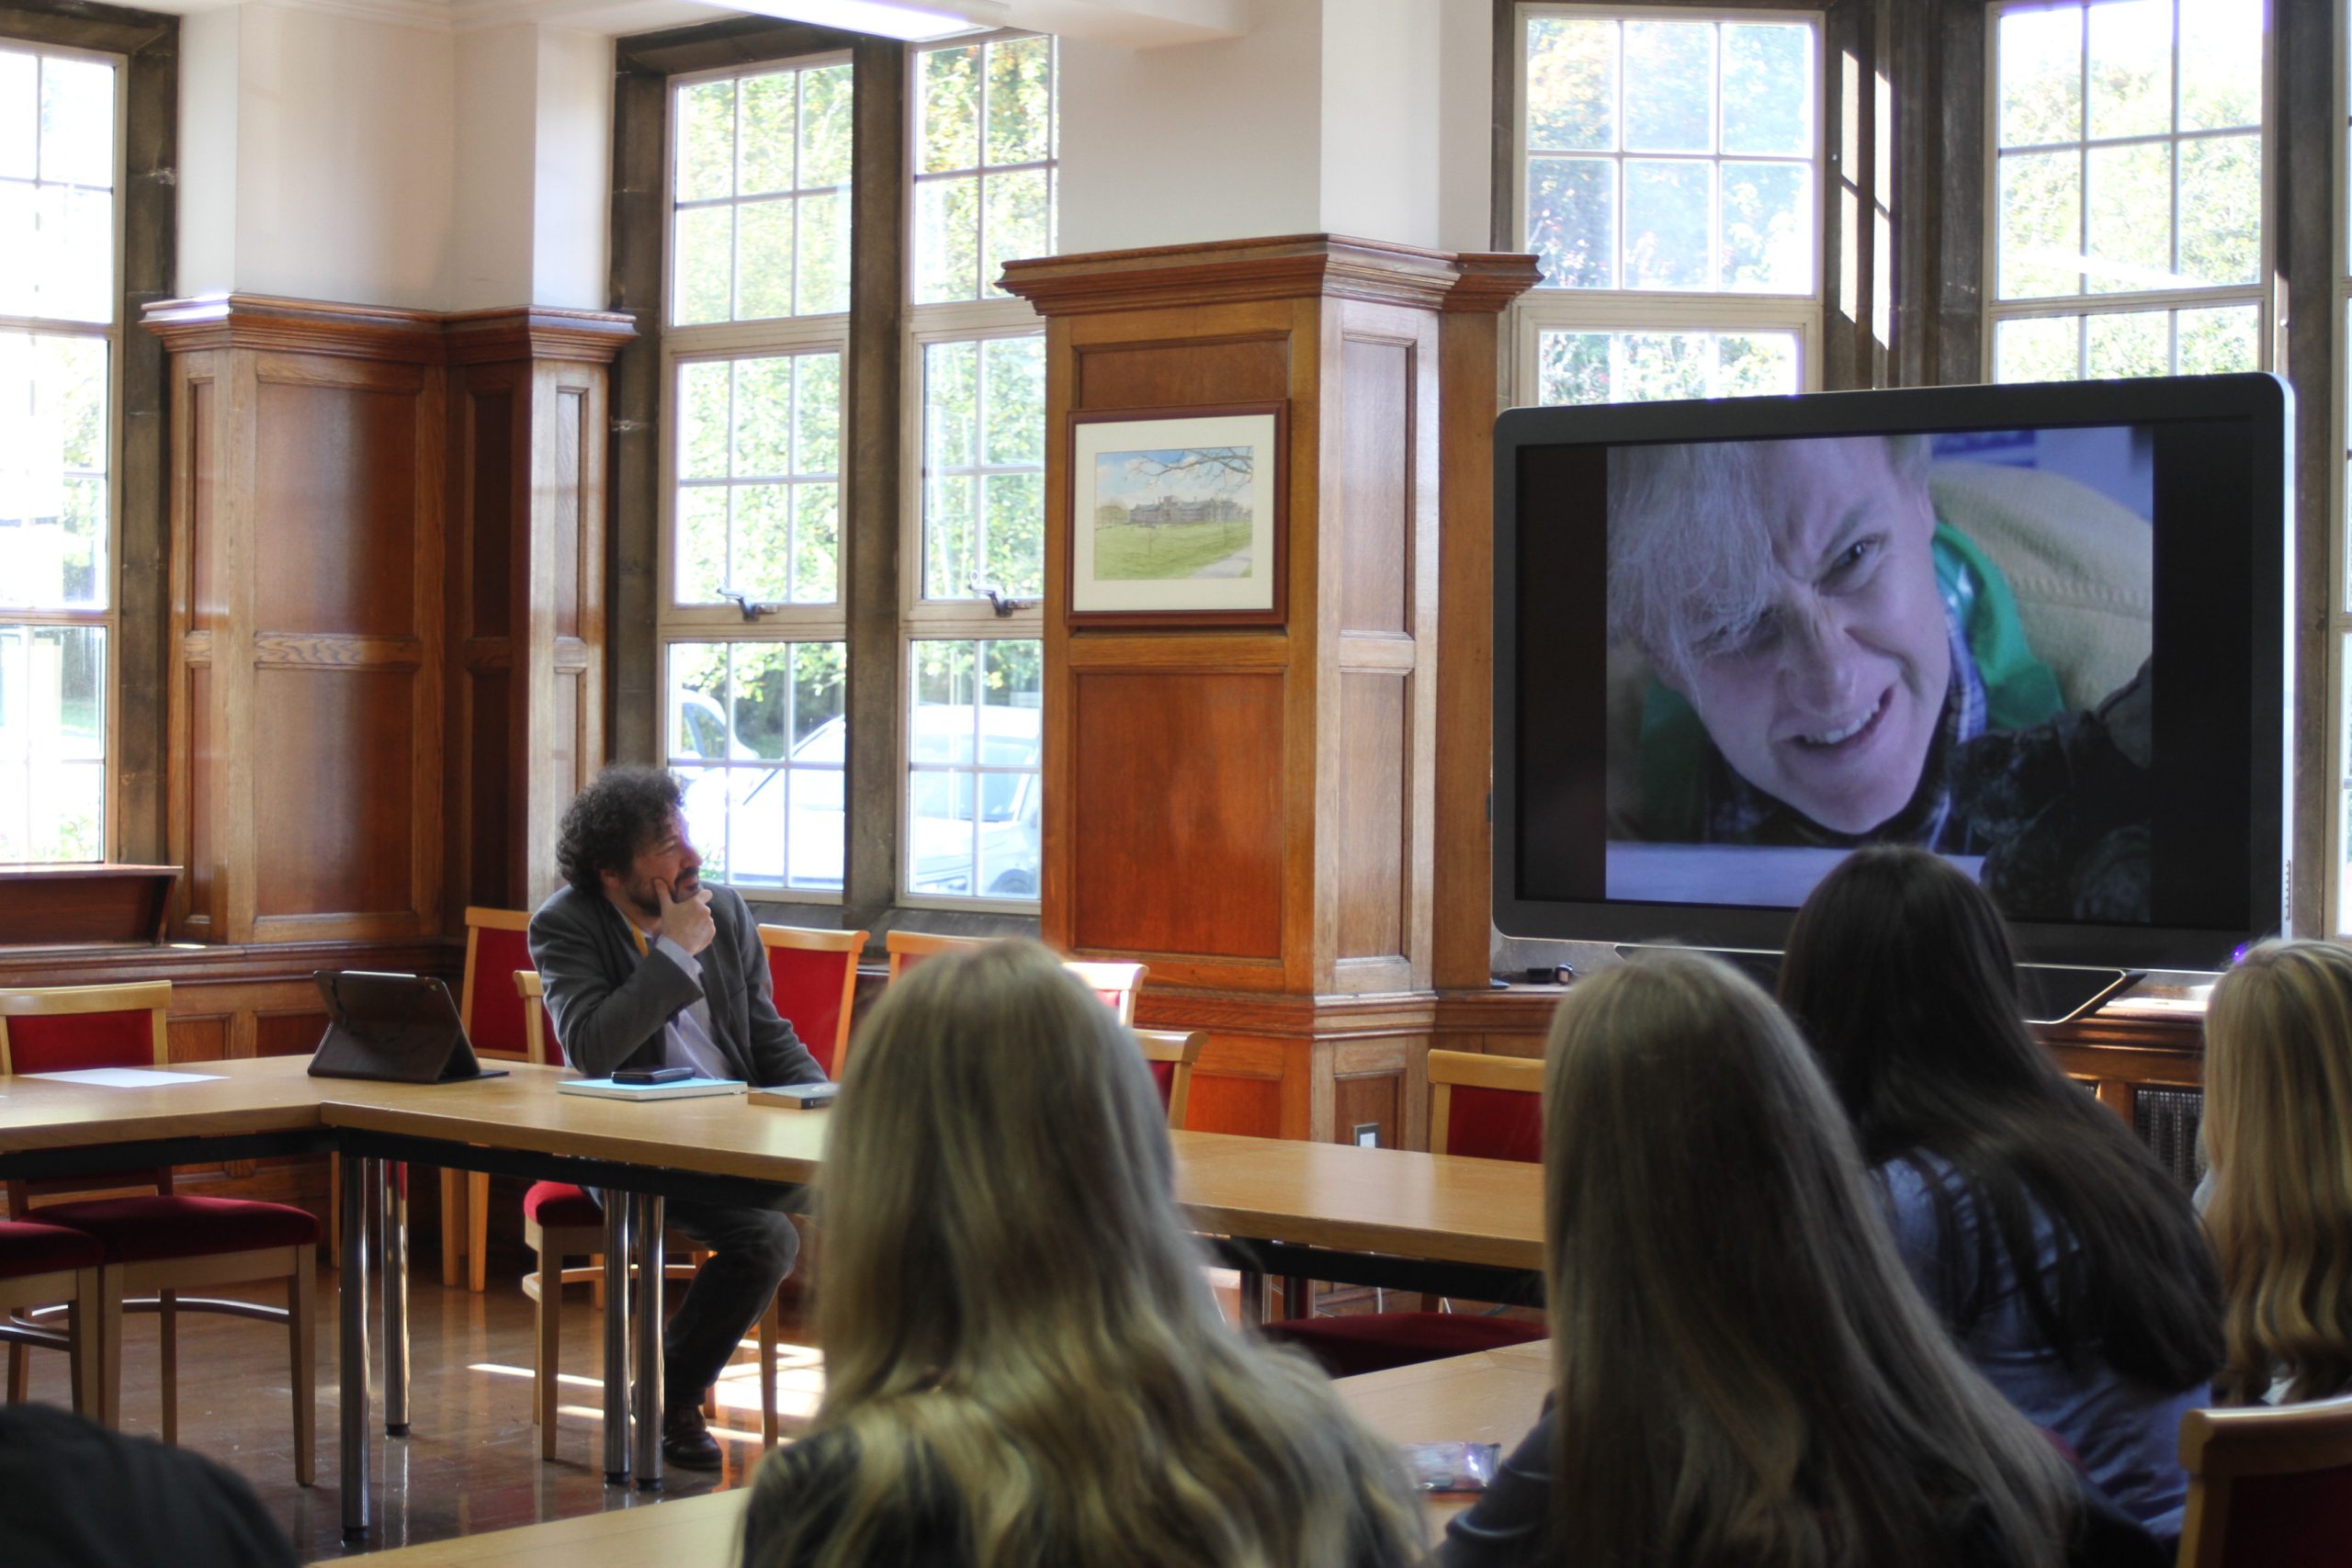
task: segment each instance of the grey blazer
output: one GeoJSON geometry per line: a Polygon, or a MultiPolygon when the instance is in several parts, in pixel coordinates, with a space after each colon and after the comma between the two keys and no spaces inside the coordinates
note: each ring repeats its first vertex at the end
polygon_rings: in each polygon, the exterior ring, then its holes
{"type": "Polygon", "coordinates": [[[700,987],[659,950],[639,961],[629,924],[611,901],[565,886],[547,899],[530,921],[527,941],[557,1038],[571,1064],[590,1077],[606,1077],[617,1067],[659,1066],[663,1055],[662,1033],[670,1016],[700,998],[707,999],[713,1040],[740,1077],[754,1087],[820,1081],[827,1077],[775,1007],[770,970],[751,914],[739,894],[712,885],[715,939],[696,958],[703,973],[700,987]]]}

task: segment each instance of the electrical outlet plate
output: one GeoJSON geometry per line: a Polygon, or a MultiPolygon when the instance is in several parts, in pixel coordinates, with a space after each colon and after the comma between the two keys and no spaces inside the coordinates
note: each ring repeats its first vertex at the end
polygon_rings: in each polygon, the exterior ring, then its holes
{"type": "Polygon", "coordinates": [[[1352,1130],[1352,1141],[1358,1147],[1380,1147],[1379,1126],[1375,1123],[1357,1123],[1352,1130]]]}

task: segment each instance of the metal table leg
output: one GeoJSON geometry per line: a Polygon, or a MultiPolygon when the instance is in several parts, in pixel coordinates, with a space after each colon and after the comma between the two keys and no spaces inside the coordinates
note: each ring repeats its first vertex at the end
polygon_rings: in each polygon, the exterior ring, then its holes
{"type": "Polygon", "coordinates": [[[639,1194],[631,1199],[639,1257],[632,1311],[636,1355],[633,1414],[636,1428],[634,1454],[637,1483],[640,1490],[659,1489],[663,1476],[660,1445],[663,1371],[662,1347],[664,1267],[663,1202],[660,1197],[639,1194]]]}
{"type": "Polygon", "coordinates": [[[368,1217],[374,1206],[372,1182],[380,1179],[381,1161],[367,1158],[345,1159],[340,1207],[342,1254],[338,1285],[340,1384],[340,1481],[343,1535],[347,1540],[365,1537],[368,1533],[371,1502],[368,1466],[369,1418],[368,1318],[368,1217]]]}
{"type": "Polygon", "coordinates": [[[1265,1291],[1266,1276],[1262,1270],[1253,1268],[1244,1268],[1238,1270],[1238,1316],[1243,1325],[1259,1325],[1266,1322],[1265,1291]]]}
{"type": "MultiPolygon", "coordinates": [[[[624,1484],[628,1478],[629,1456],[628,1338],[630,1220],[633,1200],[626,1192],[607,1191],[604,1199],[605,1226],[604,1402],[604,1455],[606,1483],[624,1484]]],[[[541,1290],[549,1288],[543,1272],[541,1290]]]]}
{"type": "Polygon", "coordinates": [[[390,1437],[406,1437],[410,1429],[410,1371],[408,1315],[408,1201],[405,1164],[382,1161],[382,1274],[385,1430],[390,1437]]]}

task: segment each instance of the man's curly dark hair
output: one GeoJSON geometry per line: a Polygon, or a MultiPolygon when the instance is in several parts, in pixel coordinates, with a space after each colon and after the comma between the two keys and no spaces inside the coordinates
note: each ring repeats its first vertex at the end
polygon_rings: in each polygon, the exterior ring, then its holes
{"type": "Polygon", "coordinates": [[[682,808],[682,791],[674,777],[663,768],[616,763],[605,769],[568,807],[561,820],[557,852],[559,869],[568,883],[585,896],[603,897],[600,873],[608,870],[626,874],[639,850],[660,836],[673,812],[682,808]]]}

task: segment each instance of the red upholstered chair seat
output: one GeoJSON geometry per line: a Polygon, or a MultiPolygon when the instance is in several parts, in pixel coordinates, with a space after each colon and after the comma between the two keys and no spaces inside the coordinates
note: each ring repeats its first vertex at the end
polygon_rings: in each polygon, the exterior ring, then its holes
{"type": "Polygon", "coordinates": [[[2243,1477],[2233,1483],[2226,1521],[2224,1562],[2268,1568],[2340,1568],[2347,1561],[2346,1545],[2352,1539],[2352,1468],[2339,1467],[2301,1472],[2243,1477]]]}
{"type": "Polygon", "coordinates": [[[94,1237],[103,1247],[107,1265],[218,1255],[317,1243],[320,1224],[312,1214],[297,1207],[259,1201],[178,1196],[143,1196],[49,1204],[37,1211],[40,1222],[68,1226],[94,1237]]]}
{"type": "Polygon", "coordinates": [[[104,1067],[150,1067],[157,1065],[153,1020],[145,1010],[11,1017],[7,1024],[10,1071],[20,1075],[104,1067]]]}
{"type": "Polygon", "coordinates": [[[1334,1378],[1387,1370],[1445,1357],[1526,1343],[1543,1338],[1547,1331],[1542,1324],[1462,1314],[1415,1312],[1304,1319],[1269,1324],[1263,1328],[1267,1338],[1304,1348],[1334,1378]]]}
{"type": "Polygon", "coordinates": [[[101,1245],[86,1233],[43,1223],[0,1220],[0,1279],[10,1279],[99,1266],[102,1260],[101,1245]]]}
{"type": "Polygon", "coordinates": [[[555,1181],[536,1181],[525,1193],[524,1211],[526,1219],[545,1228],[595,1227],[605,1223],[604,1210],[581,1188],[572,1184],[555,1181]]]}
{"type": "Polygon", "coordinates": [[[1147,1065],[1155,1083],[1163,1110],[1169,1106],[1172,1092],[1177,1064],[1172,1062],[1158,1061],[1148,1061],[1147,1065]]]}

